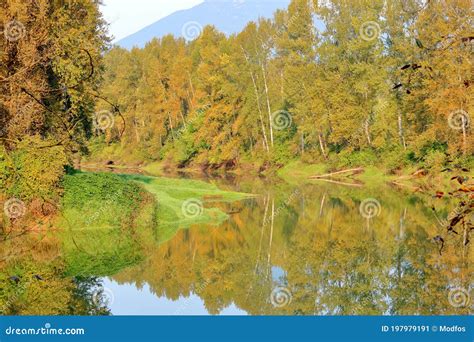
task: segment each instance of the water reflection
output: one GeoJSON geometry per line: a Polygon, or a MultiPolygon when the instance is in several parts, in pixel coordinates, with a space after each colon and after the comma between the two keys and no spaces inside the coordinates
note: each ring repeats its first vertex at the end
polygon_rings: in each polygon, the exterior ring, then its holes
{"type": "MultiPolygon", "coordinates": [[[[164,297],[158,297],[146,282],[142,287],[137,287],[133,284],[120,284],[111,279],[107,278],[103,280],[103,286],[114,294],[114,301],[109,304],[110,311],[114,315],[191,315],[196,316],[205,315],[209,315],[204,302],[198,294],[192,293],[187,297],[182,296],[175,300],[164,297]]],[[[223,309],[220,314],[223,315],[245,315],[246,312],[238,308],[233,303],[228,307],[223,309]]]]}
{"type": "Polygon", "coordinates": [[[2,254],[9,254],[20,249],[30,251],[2,270],[0,298],[4,313],[79,314],[128,314],[199,315],[204,314],[299,315],[348,315],[467,314],[472,312],[472,301],[463,306],[454,305],[449,293],[455,288],[465,289],[468,296],[472,296],[472,244],[465,246],[457,235],[447,235],[442,253],[433,237],[445,233],[431,211],[429,200],[412,194],[400,193],[389,187],[361,188],[317,184],[298,187],[284,183],[227,178],[210,180],[223,188],[239,191],[257,193],[259,197],[221,206],[231,217],[220,226],[203,226],[183,227],[169,242],[159,245],[160,227],[150,226],[129,235],[89,231],[77,232],[73,242],[65,243],[56,233],[43,236],[28,235],[2,243],[2,254]],[[20,268],[25,277],[41,271],[47,281],[35,283],[33,289],[20,294],[8,276],[20,268]],[[377,211],[364,216],[361,206],[366,199],[374,199],[381,205],[377,211]],[[78,244],[87,247],[88,258],[79,258],[78,244]],[[81,274],[84,269],[106,278],[99,279],[81,274]],[[101,259],[95,258],[94,247],[100,253],[101,259]],[[113,294],[113,302],[107,297],[107,290],[113,294]],[[95,240],[95,245],[87,243],[86,239],[95,240]],[[43,291],[39,300],[35,295],[43,291]],[[67,265],[73,259],[74,266],[67,265]]]}
{"type": "Polygon", "coordinates": [[[421,198],[400,194],[387,187],[383,189],[356,189],[341,187],[312,185],[297,188],[281,184],[227,183],[230,188],[261,193],[259,198],[236,203],[224,208],[227,212],[233,212],[230,220],[218,227],[193,227],[188,230],[182,230],[170,241],[160,246],[151,245],[146,249],[147,259],[139,265],[125,270],[113,278],[120,282],[134,283],[138,286],[146,283],[157,297],[173,300],[198,294],[210,314],[220,314],[232,304],[252,315],[286,314],[318,315],[351,314],[451,314],[468,313],[469,307],[455,308],[448,302],[449,287],[462,286],[469,290],[472,269],[469,268],[470,246],[463,246],[461,241],[454,236],[449,237],[443,254],[439,255],[437,243],[432,239],[441,230],[431,212],[421,198]],[[360,205],[365,198],[378,198],[381,209],[377,216],[369,218],[361,216],[360,205]]]}

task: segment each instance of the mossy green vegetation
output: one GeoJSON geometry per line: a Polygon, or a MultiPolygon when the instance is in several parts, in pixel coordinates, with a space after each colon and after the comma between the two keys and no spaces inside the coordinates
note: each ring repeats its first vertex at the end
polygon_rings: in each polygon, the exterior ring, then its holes
{"type": "Polygon", "coordinates": [[[76,173],[66,176],[63,183],[65,191],[62,203],[62,213],[59,225],[63,228],[61,233],[64,247],[68,275],[96,276],[114,273],[141,260],[140,246],[137,236],[137,226],[135,220],[142,204],[146,199],[146,192],[137,184],[126,180],[119,176],[113,174],[76,173]]]}
{"type": "Polygon", "coordinates": [[[212,207],[212,203],[221,202],[231,202],[241,200],[249,197],[253,195],[221,190],[215,185],[198,180],[165,178],[161,177],[131,176],[123,175],[123,179],[132,180],[140,184],[150,193],[154,196],[158,204],[157,214],[158,232],[158,238],[159,242],[163,242],[171,238],[179,229],[186,228],[196,224],[207,224],[218,225],[227,219],[228,215],[220,209],[212,207]]]}
{"type": "Polygon", "coordinates": [[[119,175],[107,173],[88,173],[76,172],[65,177],[63,182],[64,192],[62,203],[62,214],[58,224],[63,228],[61,232],[68,275],[97,276],[113,274],[126,267],[137,263],[143,258],[141,248],[151,237],[154,243],[161,243],[173,237],[179,229],[188,228],[196,224],[220,224],[229,217],[222,209],[211,207],[214,202],[232,202],[246,198],[251,195],[219,190],[217,186],[202,181],[183,179],[158,178],[135,175],[119,175]]]}

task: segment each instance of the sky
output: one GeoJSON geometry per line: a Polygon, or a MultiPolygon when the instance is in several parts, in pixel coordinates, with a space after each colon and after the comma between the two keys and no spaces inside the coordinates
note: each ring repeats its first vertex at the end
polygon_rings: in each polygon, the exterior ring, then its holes
{"type": "Polygon", "coordinates": [[[203,0],[103,0],[103,6],[101,6],[101,10],[105,19],[109,24],[109,32],[114,38],[114,42],[134,33],[164,17],[176,11],[190,8],[203,2],[203,0]]]}

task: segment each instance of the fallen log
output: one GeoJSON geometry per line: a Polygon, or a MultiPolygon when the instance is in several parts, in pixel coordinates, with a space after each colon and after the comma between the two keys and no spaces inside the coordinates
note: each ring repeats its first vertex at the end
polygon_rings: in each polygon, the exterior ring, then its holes
{"type": "Polygon", "coordinates": [[[320,175],[311,176],[310,179],[315,179],[328,178],[339,175],[350,173],[353,175],[358,174],[364,172],[364,168],[359,167],[361,168],[356,168],[343,170],[320,175]]]}

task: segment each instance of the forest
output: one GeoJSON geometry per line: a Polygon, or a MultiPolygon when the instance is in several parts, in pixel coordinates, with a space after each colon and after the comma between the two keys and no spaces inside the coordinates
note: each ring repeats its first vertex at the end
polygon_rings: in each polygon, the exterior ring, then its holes
{"type": "Polygon", "coordinates": [[[474,168],[473,102],[474,11],[471,0],[292,0],[288,8],[276,11],[272,18],[249,22],[241,32],[228,35],[212,26],[187,27],[184,37],[166,36],[153,39],[143,48],[124,49],[114,45],[97,0],[0,0],[0,203],[3,210],[0,221],[0,282],[9,285],[0,287],[0,314],[109,314],[113,311],[103,300],[102,278],[109,277],[119,285],[134,284],[140,291],[146,282],[154,295],[177,300],[197,293],[210,314],[217,314],[233,304],[251,314],[445,314],[468,313],[472,278],[470,233],[474,228],[474,168]],[[289,300],[284,306],[269,299],[280,287],[289,300]]]}
{"type": "Polygon", "coordinates": [[[104,58],[105,72],[101,92],[121,109],[122,118],[117,116],[106,102],[99,105],[104,111],[99,115],[105,126],[113,120],[116,124],[94,140],[94,149],[129,163],[164,161],[182,168],[192,166],[208,169],[231,169],[246,165],[261,171],[273,166],[280,167],[295,159],[308,163],[326,163],[336,167],[378,165],[390,172],[414,165],[439,167],[454,159],[456,164],[472,163],[474,147],[469,114],[473,104],[472,77],[473,37],[472,4],[468,1],[417,1],[345,1],[311,2],[303,0],[292,2],[287,11],[277,11],[272,19],[249,23],[241,33],[228,37],[211,27],[205,27],[192,42],[168,36],[153,40],[143,49],[126,50],[115,47],[104,58]],[[324,24],[324,30],[315,27],[316,17],[324,24]]]}
{"type": "Polygon", "coordinates": [[[472,165],[474,146],[471,124],[472,100],[473,13],[470,0],[442,1],[319,1],[294,0],[287,10],[278,10],[272,19],[250,22],[241,33],[229,37],[209,26],[191,34],[197,39],[190,41],[169,36],[153,40],[143,49],[126,50],[111,46],[106,24],[99,13],[97,1],[5,1],[2,5],[2,22],[10,21],[1,38],[1,154],[2,186],[25,198],[50,196],[64,173],[64,165],[73,166],[78,159],[133,165],[143,165],[156,162],[181,168],[193,167],[205,170],[250,169],[259,172],[278,169],[296,160],[309,164],[323,164],[333,169],[349,166],[377,166],[389,174],[422,168],[442,168],[449,164],[459,167],[472,165]],[[316,17],[325,27],[315,27],[316,17]]]}

